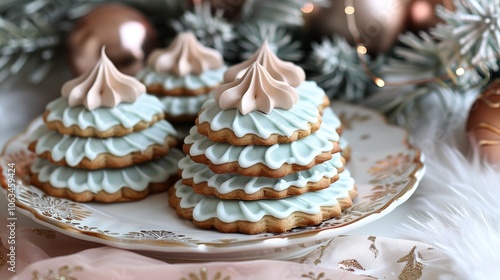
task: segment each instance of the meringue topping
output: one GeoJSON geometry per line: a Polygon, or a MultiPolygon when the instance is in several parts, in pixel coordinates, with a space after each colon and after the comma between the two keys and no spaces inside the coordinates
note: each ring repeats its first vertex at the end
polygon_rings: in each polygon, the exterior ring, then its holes
{"type": "Polygon", "coordinates": [[[198,41],[193,33],[188,32],[178,34],[174,40],[168,48],[154,50],[148,58],[148,65],[156,71],[159,72],[169,72],[179,76],[185,76],[189,74],[199,75],[203,72],[209,69],[216,69],[224,66],[224,62],[221,54],[215,50],[204,46],[198,41]]]}
{"type": "Polygon", "coordinates": [[[61,92],[62,96],[68,99],[69,106],[73,107],[82,105],[91,110],[101,107],[114,107],[122,102],[134,102],[141,94],[146,92],[146,87],[135,78],[121,73],[113,64],[105,54],[104,46],[101,50],[101,56],[99,60],[93,68],[80,76],[65,83],[62,87],[61,92]]]}
{"type": "Polygon", "coordinates": [[[222,85],[214,90],[214,99],[224,111],[225,110],[236,108],[244,115],[256,110],[266,113],[270,113],[275,108],[279,108],[289,110],[298,102],[298,94],[295,88],[288,84],[274,79],[266,69],[257,62],[253,62],[241,79],[222,85]]]}
{"type": "Polygon", "coordinates": [[[231,82],[243,76],[246,70],[255,62],[259,62],[270,74],[275,79],[287,83],[294,87],[299,86],[305,79],[305,73],[302,68],[290,62],[284,61],[278,58],[270,48],[266,40],[264,42],[257,52],[252,55],[249,59],[231,67],[224,73],[224,82],[226,83],[231,82]]]}

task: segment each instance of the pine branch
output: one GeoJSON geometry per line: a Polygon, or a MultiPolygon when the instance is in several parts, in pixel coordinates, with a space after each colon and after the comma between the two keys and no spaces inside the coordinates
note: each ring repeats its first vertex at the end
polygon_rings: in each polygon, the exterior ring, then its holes
{"type": "Polygon", "coordinates": [[[362,100],[365,96],[365,91],[370,80],[365,71],[355,49],[347,43],[345,39],[339,36],[337,36],[332,39],[325,39],[320,43],[312,43],[312,52],[305,67],[312,72],[311,77],[313,80],[317,81],[318,85],[322,87],[330,98],[336,98],[355,102],[362,100]]]}
{"type": "Polygon", "coordinates": [[[303,57],[303,52],[301,49],[301,43],[293,39],[292,35],[285,27],[281,27],[273,23],[259,22],[255,24],[242,24],[237,27],[238,38],[234,40],[238,47],[238,52],[242,59],[247,59],[256,51],[260,48],[266,39],[269,46],[279,58],[289,61],[300,61],[303,57]]]}
{"type": "Polygon", "coordinates": [[[210,3],[206,2],[200,4],[196,4],[194,12],[186,11],[180,19],[171,22],[172,27],[178,32],[189,31],[193,32],[202,44],[216,49],[223,54],[226,52],[227,46],[233,39],[235,36],[232,24],[222,17],[223,11],[219,10],[213,14],[211,10],[210,3]]]}
{"type": "Polygon", "coordinates": [[[321,6],[328,6],[330,1],[324,0],[270,0],[247,0],[244,5],[242,13],[242,22],[249,23],[263,21],[272,22],[279,25],[293,25],[298,26],[303,25],[303,20],[301,8],[306,2],[309,2],[321,6]]]}
{"type": "Polygon", "coordinates": [[[467,64],[471,67],[477,67],[484,63],[489,68],[496,71],[499,69],[497,58],[500,56],[500,20],[500,0],[454,0],[455,11],[448,10],[441,6],[436,7],[436,14],[443,19],[444,23],[437,26],[432,32],[435,37],[442,41],[440,49],[449,51],[446,57],[447,62],[458,64],[467,64]]]}

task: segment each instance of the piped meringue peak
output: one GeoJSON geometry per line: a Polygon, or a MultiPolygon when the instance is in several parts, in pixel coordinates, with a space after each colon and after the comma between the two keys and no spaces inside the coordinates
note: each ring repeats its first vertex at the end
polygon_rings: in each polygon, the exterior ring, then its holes
{"type": "Polygon", "coordinates": [[[73,107],[81,105],[85,106],[88,110],[93,110],[100,107],[114,107],[122,102],[134,102],[142,94],[146,92],[146,87],[134,77],[123,74],[117,69],[106,55],[104,45],[101,50],[101,57],[94,67],[89,71],[76,78],[65,83],[62,87],[61,92],[62,96],[68,99],[69,106],[73,107]]]}
{"type": "Polygon", "coordinates": [[[291,62],[284,61],[278,58],[270,48],[266,40],[258,50],[249,59],[231,67],[224,73],[224,82],[226,83],[231,82],[243,76],[246,70],[255,62],[259,62],[270,74],[275,79],[287,83],[294,87],[299,86],[305,79],[305,73],[303,69],[291,62]]]}
{"type": "Polygon", "coordinates": [[[185,32],[183,33],[179,33],[169,47],[165,49],[157,49],[152,52],[148,59],[148,65],[156,71],[159,72],[167,72],[172,73],[178,76],[185,76],[189,74],[199,75],[209,69],[216,69],[224,66],[224,62],[221,54],[214,49],[208,48],[204,46],[198,41],[193,33],[189,32],[185,32]]]}
{"type": "Polygon", "coordinates": [[[224,111],[225,110],[236,108],[244,115],[256,110],[266,113],[270,113],[275,108],[279,108],[287,110],[291,109],[298,101],[298,93],[295,88],[288,84],[274,79],[266,69],[259,62],[253,62],[250,66],[241,79],[228,83],[222,85],[214,90],[214,99],[224,111]]]}

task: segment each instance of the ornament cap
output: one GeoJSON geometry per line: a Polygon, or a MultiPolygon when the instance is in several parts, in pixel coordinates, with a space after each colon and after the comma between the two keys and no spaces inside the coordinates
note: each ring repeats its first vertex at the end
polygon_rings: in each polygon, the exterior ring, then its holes
{"type": "Polygon", "coordinates": [[[265,68],[274,79],[284,82],[294,87],[299,86],[305,79],[305,73],[302,68],[290,62],[284,61],[278,58],[269,45],[266,39],[262,45],[249,59],[231,67],[224,73],[224,82],[231,82],[242,77],[249,67],[251,67],[254,62],[257,62],[265,68]]]}
{"type": "Polygon", "coordinates": [[[242,78],[232,82],[224,84],[214,90],[214,96],[215,100],[223,110],[226,110],[235,108],[239,110],[241,114],[245,115],[253,111],[260,111],[265,113],[269,113],[275,108],[279,108],[287,110],[291,109],[298,101],[298,94],[295,88],[288,84],[274,79],[268,71],[258,62],[253,62],[244,74],[242,78]]]}
{"type": "Polygon", "coordinates": [[[80,76],[65,83],[62,87],[61,92],[62,96],[67,98],[68,102],[71,107],[82,105],[91,110],[101,107],[114,107],[122,102],[134,102],[142,94],[146,92],[146,87],[135,78],[124,74],[119,71],[105,54],[105,47],[103,46],[101,50],[101,57],[93,68],[80,76]]]}
{"type": "Polygon", "coordinates": [[[214,49],[208,48],[202,45],[197,39],[193,33],[189,32],[182,32],[184,33],[179,33],[169,47],[165,49],[157,49],[152,52],[148,59],[148,65],[158,72],[170,72],[178,76],[185,76],[189,74],[194,74],[199,75],[209,69],[216,69],[224,66],[224,62],[221,54],[214,49]]]}

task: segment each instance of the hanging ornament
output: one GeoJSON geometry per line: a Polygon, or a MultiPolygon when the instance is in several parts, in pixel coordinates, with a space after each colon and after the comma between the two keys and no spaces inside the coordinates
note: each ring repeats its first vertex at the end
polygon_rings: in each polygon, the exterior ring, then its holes
{"type": "Polygon", "coordinates": [[[472,145],[477,145],[483,158],[493,163],[500,164],[500,80],[497,79],[477,98],[470,111],[467,123],[466,130],[470,138],[472,145]]]}
{"type": "Polygon", "coordinates": [[[410,31],[417,32],[420,30],[426,30],[434,26],[441,21],[435,12],[436,5],[441,5],[450,10],[454,10],[453,0],[412,0],[409,6],[407,26],[410,31]]]}
{"type": "Polygon", "coordinates": [[[370,54],[382,53],[388,51],[396,41],[400,33],[404,30],[406,17],[408,9],[406,0],[379,0],[375,1],[371,0],[329,0],[329,7],[323,7],[316,5],[307,9],[303,8],[306,30],[311,33],[314,40],[318,40],[325,36],[329,36],[333,34],[338,34],[346,38],[351,45],[355,45],[359,43],[364,44],[370,54]]]}
{"type": "Polygon", "coordinates": [[[102,46],[106,46],[106,53],[110,59],[121,72],[130,75],[135,75],[143,66],[144,61],[147,56],[157,45],[157,34],[153,26],[143,14],[133,8],[119,4],[103,4],[95,8],[77,21],[68,36],[67,43],[67,49],[69,63],[75,75],[79,75],[92,68],[100,57],[100,51],[102,46]]]}

